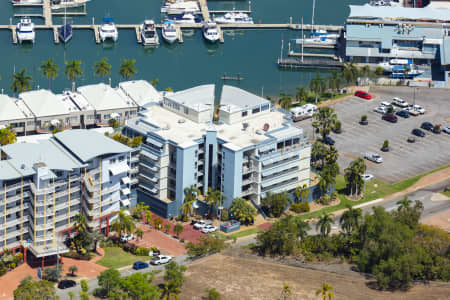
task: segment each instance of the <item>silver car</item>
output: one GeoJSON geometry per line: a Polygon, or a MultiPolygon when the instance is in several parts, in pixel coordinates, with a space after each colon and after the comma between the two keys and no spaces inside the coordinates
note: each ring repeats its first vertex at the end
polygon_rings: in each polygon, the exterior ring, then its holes
{"type": "Polygon", "coordinates": [[[374,152],[367,152],[366,154],[365,152],[364,158],[371,161],[378,163],[382,163],[383,161],[382,157],[378,154],[374,152]]]}

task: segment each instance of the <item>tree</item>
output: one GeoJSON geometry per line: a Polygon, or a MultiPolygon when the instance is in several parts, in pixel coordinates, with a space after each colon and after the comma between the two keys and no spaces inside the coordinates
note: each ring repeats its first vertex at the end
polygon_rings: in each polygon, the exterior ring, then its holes
{"type": "Polygon", "coordinates": [[[331,231],[331,225],[334,223],[333,216],[332,214],[323,213],[320,217],[316,225],[316,231],[318,228],[322,237],[327,237],[331,231]]]}
{"type": "Polygon", "coordinates": [[[291,108],[292,104],[292,100],[291,96],[283,93],[281,93],[280,96],[279,104],[283,109],[288,110],[291,108]]]}
{"type": "Polygon", "coordinates": [[[321,77],[319,73],[317,73],[315,78],[310,80],[309,86],[310,90],[314,92],[315,96],[315,104],[316,102],[317,104],[319,95],[324,91],[326,87],[326,83],[325,82],[321,77]]]}
{"type": "Polygon", "coordinates": [[[29,276],[24,279],[14,291],[14,300],[54,300],[58,299],[55,288],[54,283],[44,280],[36,281],[31,278],[31,276],[29,276]]]}
{"type": "Polygon", "coordinates": [[[180,235],[182,234],[183,230],[184,229],[182,224],[178,223],[173,227],[174,234],[179,238],[180,235]]]}
{"type": "Polygon", "coordinates": [[[171,224],[169,223],[165,223],[164,225],[164,229],[166,233],[169,233],[172,228],[171,224]]]}
{"type": "Polygon", "coordinates": [[[179,294],[181,293],[181,289],[178,287],[172,282],[168,282],[164,284],[164,285],[161,298],[163,300],[178,300],[179,298],[179,294]]]}
{"type": "Polygon", "coordinates": [[[288,286],[290,285],[284,284],[282,289],[281,294],[279,299],[281,300],[285,300],[289,299],[290,295],[291,297],[292,292],[291,288],[288,286]]]}
{"type": "Polygon", "coordinates": [[[365,65],[360,68],[360,72],[359,72],[362,77],[364,77],[364,82],[365,84],[368,80],[370,76],[371,78],[372,74],[370,68],[368,65],[365,65]]]}
{"type": "Polygon", "coordinates": [[[136,60],[134,59],[121,59],[122,63],[119,70],[119,73],[122,78],[126,80],[129,80],[130,77],[134,77],[137,72],[135,65],[136,60]]]}
{"type": "Polygon", "coordinates": [[[142,220],[142,214],[148,211],[150,207],[146,204],[142,202],[138,203],[137,204],[133,210],[133,217],[140,220],[141,218],[142,220]]]}
{"type": "Polygon", "coordinates": [[[322,140],[325,140],[326,136],[329,135],[330,131],[333,129],[334,125],[337,120],[337,115],[334,110],[333,108],[326,106],[324,107],[320,107],[318,111],[318,112],[313,115],[314,122],[313,123],[313,127],[318,130],[322,137],[322,140]]]}
{"type": "Polygon", "coordinates": [[[132,217],[124,212],[126,211],[124,210],[120,210],[116,219],[115,219],[111,225],[111,228],[120,236],[124,233],[131,234],[135,228],[136,226],[132,217]]]}
{"type": "Polygon", "coordinates": [[[322,287],[316,291],[316,295],[320,295],[322,300],[326,300],[328,297],[328,300],[332,300],[334,298],[334,294],[331,292],[333,289],[333,287],[325,282],[322,285],[322,287]]]}
{"type": "Polygon", "coordinates": [[[333,70],[331,71],[331,75],[328,79],[328,87],[333,93],[333,97],[334,95],[334,93],[338,91],[340,89],[342,85],[342,81],[340,75],[337,71],[333,70]]]}
{"type": "Polygon", "coordinates": [[[348,167],[344,170],[344,176],[347,186],[347,190],[349,191],[350,195],[353,195],[353,190],[358,195],[361,191],[361,186],[362,188],[364,182],[361,175],[365,173],[366,169],[366,166],[364,161],[362,158],[358,158],[350,163],[348,167]]]}
{"type": "Polygon", "coordinates": [[[74,60],[70,61],[66,61],[65,64],[65,69],[64,73],[67,77],[72,83],[72,90],[76,89],[75,88],[75,84],[76,78],[82,75],[83,73],[81,66],[81,63],[83,63],[79,60],[74,60]]]}
{"type": "Polygon", "coordinates": [[[184,191],[184,203],[178,208],[182,211],[183,219],[187,220],[187,218],[193,214],[193,205],[196,200],[197,200],[197,196],[200,194],[200,190],[198,189],[193,185],[190,186],[185,188],[184,191]]]}
{"type": "Polygon", "coordinates": [[[253,223],[254,219],[254,218],[257,214],[257,212],[255,208],[244,199],[242,198],[235,198],[230,208],[230,211],[237,220],[244,224],[246,224],[253,223]]]}
{"type": "Polygon", "coordinates": [[[111,73],[111,64],[108,63],[108,57],[107,59],[106,57],[101,60],[95,63],[94,64],[93,69],[94,67],[94,75],[96,76],[100,76],[103,81],[104,76],[109,76],[111,73]]]}
{"type": "Polygon", "coordinates": [[[120,288],[120,284],[121,276],[119,271],[115,269],[109,269],[104,271],[99,275],[97,277],[98,281],[98,285],[99,285],[103,292],[102,294],[106,296],[110,294],[110,292],[118,290],[120,288]]]}
{"type": "Polygon", "coordinates": [[[85,232],[87,228],[86,217],[80,213],[76,215],[75,214],[74,220],[75,218],[74,224],[74,228],[77,233],[83,233],[85,232]]]}
{"type": "Polygon", "coordinates": [[[75,295],[73,291],[69,291],[68,294],[70,300],[74,300],[75,295]]]}
{"type": "Polygon", "coordinates": [[[58,73],[59,68],[60,67],[53,63],[54,59],[52,58],[47,61],[44,61],[40,67],[39,68],[42,72],[43,76],[47,78],[49,86],[49,90],[50,90],[51,84],[51,80],[54,80],[58,73]]]}
{"type": "Polygon", "coordinates": [[[140,239],[142,239],[143,235],[144,235],[144,231],[140,228],[136,228],[135,231],[136,236],[140,239]]]}
{"type": "Polygon", "coordinates": [[[152,86],[156,88],[157,84],[158,86],[159,80],[158,78],[154,78],[153,80],[149,81],[149,82],[152,86]]]}
{"type": "Polygon", "coordinates": [[[87,293],[89,289],[89,287],[87,281],[84,279],[83,278],[80,282],[81,288],[83,292],[87,293]]]}
{"type": "Polygon", "coordinates": [[[162,219],[158,217],[154,218],[152,222],[153,222],[153,228],[157,230],[160,230],[163,223],[162,219]]]}
{"type": "Polygon", "coordinates": [[[221,251],[226,248],[227,244],[225,244],[225,239],[212,235],[203,235],[199,237],[199,241],[195,243],[189,242],[186,244],[186,248],[188,251],[188,255],[192,258],[196,258],[204,256],[210,254],[217,253],[221,251]]]}
{"type": "Polygon", "coordinates": [[[75,277],[75,273],[79,270],[78,269],[75,265],[73,265],[68,268],[70,269],[68,269],[71,274],[72,277],[75,277]]]}
{"type": "Polygon", "coordinates": [[[401,201],[400,199],[398,202],[395,203],[398,205],[398,211],[407,210],[411,205],[413,201],[407,198],[409,197],[405,196],[404,197],[401,201]]]}
{"type": "Polygon", "coordinates": [[[163,292],[163,299],[178,299],[178,295],[181,291],[181,288],[186,278],[183,273],[187,270],[186,266],[180,265],[175,262],[176,261],[172,261],[165,266],[165,273],[163,278],[166,282],[164,291],[163,292]]]}
{"type": "Polygon", "coordinates": [[[32,77],[27,75],[25,75],[26,71],[26,69],[22,69],[21,71],[12,75],[11,76],[12,80],[13,80],[10,86],[11,89],[16,93],[22,93],[22,92],[30,90],[31,88],[32,77]]]}
{"type": "Polygon", "coordinates": [[[300,187],[301,186],[296,187],[295,191],[296,199],[301,202],[306,201],[310,192],[310,191],[307,185],[305,183],[304,185],[300,187]]]}
{"type": "Polygon", "coordinates": [[[355,209],[351,206],[347,204],[347,209],[342,215],[339,221],[341,227],[345,232],[349,234],[359,229],[360,224],[362,216],[362,210],[359,208],[355,209]]]}
{"type": "Polygon", "coordinates": [[[312,147],[311,152],[311,159],[315,164],[318,169],[322,169],[325,163],[325,159],[328,151],[327,147],[320,141],[315,141],[312,147]],[[320,165],[317,165],[317,161],[320,161],[320,165]]]}
{"type": "Polygon", "coordinates": [[[150,210],[147,210],[145,213],[145,219],[146,223],[151,223],[152,221],[152,214],[150,210]]]}
{"type": "Polygon", "coordinates": [[[344,68],[342,71],[342,76],[348,85],[352,85],[355,84],[358,76],[358,69],[356,65],[352,62],[346,62],[348,63],[344,63],[344,68]]]}
{"type": "Polygon", "coordinates": [[[296,96],[296,101],[299,102],[306,101],[308,94],[304,86],[300,86],[296,88],[296,93],[295,98],[296,96]]]}
{"type": "Polygon", "coordinates": [[[208,293],[207,300],[221,300],[221,294],[214,288],[210,288],[212,289],[207,289],[206,292],[208,293]]]}
{"type": "Polygon", "coordinates": [[[221,191],[216,189],[217,190],[213,190],[213,188],[209,187],[208,190],[208,192],[205,198],[206,203],[208,203],[210,207],[210,212],[214,214],[215,215],[217,215],[217,210],[222,201],[226,198],[225,197],[221,191]]]}
{"type": "Polygon", "coordinates": [[[290,201],[288,194],[286,192],[280,193],[275,193],[267,192],[265,197],[261,200],[261,205],[268,211],[269,215],[270,215],[277,218],[281,216],[290,201]]]}
{"type": "Polygon", "coordinates": [[[44,278],[49,281],[56,282],[58,281],[61,275],[61,267],[56,268],[56,267],[54,268],[48,268],[44,269],[44,278]]]}
{"type": "Polygon", "coordinates": [[[0,143],[2,146],[15,143],[17,140],[17,138],[15,132],[10,128],[12,127],[5,127],[7,128],[0,129],[0,143]]]}
{"type": "Polygon", "coordinates": [[[159,288],[155,285],[151,284],[155,276],[151,273],[135,273],[126,277],[125,277],[120,280],[121,289],[127,297],[126,299],[135,300],[155,300],[160,299],[161,295],[159,288]]]}

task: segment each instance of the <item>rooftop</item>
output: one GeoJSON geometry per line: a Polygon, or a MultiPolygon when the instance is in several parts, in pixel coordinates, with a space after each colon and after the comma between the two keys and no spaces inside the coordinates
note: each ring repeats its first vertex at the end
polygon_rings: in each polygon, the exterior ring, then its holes
{"type": "Polygon", "coordinates": [[[67,148],[83,162],[86,162],[98,156],[110,154],[114,154],[123,153],[131,151],[132,149],[98,132],[92,130],[74,129],[61,132],[54,135],[57,140],[67,148]]]}
{"type": "Polygon", "coordinates": [[[96,109],[87,101],[87,100],[82,94],[74,92],[68,91],[66,91],[61,95],[60,96],[63,101],[70,101],[81,111],[92,111],[96,109]]]}
{"type": "Polygon", "coordinates": [[[144,80],[136,80],[134,81],[128,81],[119,83],[119,89],[124,92],[124,94],[132,99],[137,105],[142,106],[151,102],[158,102],[162,100],[162,96],[151,84],[144,80]]]}
{"type": "Polygon", "coordinates": [[[30,91],[19,94],[19,97],[33,113],[36,117],[40,117],[62,115],[68,114],[72,112],[71,108],[75,106],[60,101],[59,97],[48,90],[42,89],[38,90],[30,91]]]}
{"type": "Polygon", "coordinates": [[[27,117],[21,109],[16,105],[15,100],[15,99],[9,97],[9,96],[2,94],[0,94],[0,121],[23,119],[27,117]]]}
{"type": "Polygon", "coordinates": [[[270,101],[256,95],[248,92],[242,89],[231,86],[225,85],[223,87],[220,101],[221,109],[230,113],[238,112],[247,109],[265,104],[270,104],[270,101]]]}
{"type": "Polygon", "coordinates": [[[203,85],[177,92],[164,97],[175,102],[181,104],[194,110],[199,112],[213,109],[214,105],[215,93],[215,87],[213,84],[203,85]]]}
{"type": "Polygon", "coordinates": [[[97,111],[119,109],[133,107],[138,106],[130,100],[123,97],[119,92],[108,85],[103,83],[88,85],[86,86],[78,87],[77,90],[97,111]]]}
{"type": "Polygon", "coordinates": [[[434,8],[430,7],[420,8],[395,7],[391,6],[372,6],[368,4],[363,5],[350,5],[350,13],[349,18],[373,18],[382,19],[405,20],[435,21],[443,21],[445,22],[450,21],[450,10],[442,8],[434,8]]]}
{"type": "Polygon", "coordinates": [[[10,180],[20,178],[26,176],[32,175],[36,172],[29,166],[27,166],[18,160],[16,159],[12,159],[10,160],[4,160],[0,161],[0,180],[10,180]]]}

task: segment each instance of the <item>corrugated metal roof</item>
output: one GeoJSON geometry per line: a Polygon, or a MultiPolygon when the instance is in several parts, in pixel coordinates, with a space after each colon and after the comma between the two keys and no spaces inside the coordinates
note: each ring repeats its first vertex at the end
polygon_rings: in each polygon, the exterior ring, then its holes
{"type": "Polygon", "coordinates": [[[151,102],[158,102],[162,100],[162,96],[151,84],[144,80],[137,80],[133,81],[128,81],[119,83],[120,89],[138,105],[143,106],[151,102]]]}
{"type": "Polygon", "coordinates": [[[214,106],[215,91],[215,87],[212,83],[211,84],[198,86],[178,92],[165,96],[168,99],[185,106],[190,108],[198,112],[208,110],[212,110],[214,106]]]}
{"type": "Polygon", "coordinates": [[[127,99],[121,95],[118,91],[107,85],[103,83],[98,84],[90,85],[80,87],[76,90],[84,96],[87,100],[97,111],[108,110],[121,109],[133,107],[138,107],[131,99],[127,99]]]}
{"type": "Polygon", "coordinates": [[[22,119],[26,118],[25,114],[23,113],[15,103],[13,99],[6,95],[2,94],[0,94],[0,121],[5,121],[22,119]]]}
{"type": "Polygon", "coordinates": [[[37,117],[53,116],[69,114],[71,112],[65,104],[61,101],[59,97],[48,90],[41,89],[39,90],[30,91],[19,94],[19,98],[23,100],[27,106],[33,113],[37,117]]]}
{"type": "Polygon", "coordinates": [[[221,100],[220,98],[221,109],[230,112],[236,112],[240,111],[265,104],[270,104],[270,101],[256,95],[248,92],[242,89],[238,88],[232,86],[224,85],[222,91],[221,100]]]}
{"type": "Polygon", "coordinates": [[[410,8],[402,7],[380,6],[372,6],[367,4],[365,5],[350,5],[350,13],[349,18],[369,18],[392,19],[424,20],[429,20],[450,21],[450,9],[439,9],[427,7],[425,8],[410,8]]]}

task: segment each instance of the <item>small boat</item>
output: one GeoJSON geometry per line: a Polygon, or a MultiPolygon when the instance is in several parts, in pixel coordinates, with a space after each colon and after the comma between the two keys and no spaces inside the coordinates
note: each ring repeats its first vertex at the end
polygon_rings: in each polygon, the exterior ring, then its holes
{"type": "Polygon", "coordinates": [[[249,14],[244,13],[234,12],[230,12],[220,17],[214,18],[214,21],[219,24],[254,24],[254,22],[252,18],[247,15],[249,14]]]}
{"type": "Polygon", "coordinates": [[[201,21],[201,19],[197,17],[190,13],[182,13],[184,14],[176,15],[173,19],[176,24],[191,24],[200,23],[201,21]]]}
{"type": "Polygon", "coordinates": [[[310,45],[323,45],[332,46],[337,44],[337,40],[333,38],[329,38],[326,36],[316,36],[318,37],[300,39],[296,39],[296,44],[304,44],[305,46],[310,45]]]}
{"type": "Polygon", "coordinates": [[[174,43],[178,38],[177,33],[176,26],[175,26],[173,21],[169,20],[165,20],[162,27],[162,36],[165,41],[170,44],[174,43]]]}
{"type": "Polygon", "coordinates": [[[316,30],[311,32],[311,37],[322,37],[324,36],[330,39],[337,39],[341,36],[338,35],[340,34],[330,33],[325,30],[321,29],[322,30],[316,30]]]}
{"type": "Polygon", "coordinates": [[[51,0],[51,9],[53,10],[57,10],[67,8],[74,8],[82,6],[91,0],[51,0]]]}
{"type": "Polygon", "coordinates": [[[173,14],[177,14],[188,13],[197,14],[201,13],[200,8],[197,2],[195,1],[189,1],[185,2],[178,2],[171,4],[166,5],[161,8],[161,13],[173,14]]]}
{"type": "Polygon", "coordinates": [[[72,37],[72,27],[71,25],[67,23],[67,18],[66,9],[65,7],[64,25],[58,27],[58,34],[60,39],[63,43],[67,43],[72,37]]]}
{"type": "Polygon", "coordinates": [[[19,42],[21,44],[25,41],[30,41],[33,43],[35,42],[35,38],[34,23],[32,23],[31,18],[27,17],[23,17],[17,25],[17,31],[16,35],[19,42]]]}
{"type": "Polygon", "coordinates": [[[394,68],[394,67],[398,66],[410,68],[410,65],[412,65],[412,60],[404,59],[391,59],[387,62],[382,62],[377,65],[380,67],[382,67],[384,72],[389,73],[393,72],[394,68]]]}
{"type": "Polygon", "coordinates": [[[12,4],[20,4],[24,5],[31,4],[42,4],[43,2],[43,0],[11,0],[12,4]]]}
{"type": "Polygon", "coordinates": [[[214,43],[218,41],[220,37],[219,36],[218,27],[216,23],[214,22],[208,21],[210,22],[205,22],[203,25],[202,30],[204,38],[209,42],[214,43]]]}
{"type": "Polygon", "coordinates": [[[143,24],[140,25],[140,32],[142,39],[143,46],[144,45],[152,45],[156,46],[159,45],[159,39],[158,34],[156,30],[155,24],[153,20],[145,20],[143,24]]]}
{"type": "Polygon", "coordinates": [[[102,24],[99,28],[99,35],[102,42],[103,42],[108,39],[112,39],[115,43],[118,39],[118,32],[113,18],[103,18],[102,24]]]}
{"type": "Polygon", "coordinates": [[[419,70],[413,65],[409,65],[408,67],[406,66],[398,65],[393,67],[391,75],[391,78],[405,79],[409,79],[414,78],[423,74],[424,72],[425,71],[419,70]]]}

